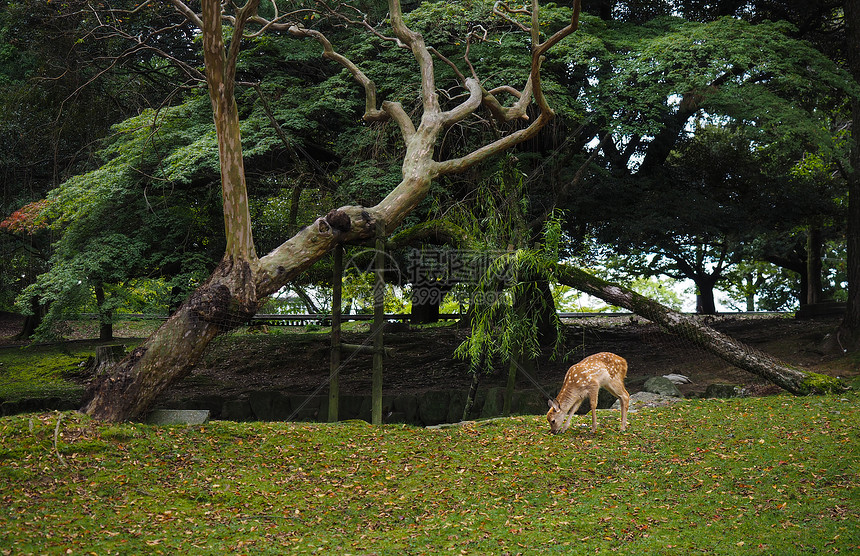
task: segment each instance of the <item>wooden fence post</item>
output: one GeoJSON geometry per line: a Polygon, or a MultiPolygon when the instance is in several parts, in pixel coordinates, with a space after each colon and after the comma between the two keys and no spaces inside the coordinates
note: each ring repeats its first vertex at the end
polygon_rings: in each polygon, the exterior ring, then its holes
{"type": "Polygon", "coordinates": [[[375,278],[373,294],[374,300],[374,318],[372,330],[373,340],[372,402],[371,422],[375,425],[382,425],[382,386],[384,349],[383,338],[385,279],[384,274],[385,266],[384,239],[378,231],[376,240],[375,263],[375,278]]]}
{"type": "Polygon", "coordinates": [[[343,257],[343,246],[337,245],[334,250],[332,311],[331,350],[329,388],[328,422],[337,422],[339,407],[339,381],[338,377],[341,357],[341,312],[343,257]]]}

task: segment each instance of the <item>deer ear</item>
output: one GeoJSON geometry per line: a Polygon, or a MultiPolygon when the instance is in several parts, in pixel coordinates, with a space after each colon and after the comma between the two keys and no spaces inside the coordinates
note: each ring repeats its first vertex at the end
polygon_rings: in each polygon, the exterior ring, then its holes
{"type": "Polygon", "coordinates": [[[560,411],[560,407],[558,403],[555,399],[549,399],[547,401],[549,408],[554,409],[557,411],[560,411]]]}

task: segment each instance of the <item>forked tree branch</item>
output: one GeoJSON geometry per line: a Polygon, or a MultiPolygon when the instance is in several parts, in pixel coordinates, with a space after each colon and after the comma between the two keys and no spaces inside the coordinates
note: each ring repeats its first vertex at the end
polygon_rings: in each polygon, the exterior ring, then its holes
{"type": "Polygon", "coordinates": [[[403,19],[400,0],[388,0],[392,28],[396,37],[409,47],[418,63],[421,76],[421,85],[423,105],[425,116],[437,114],[440,109],[436,92],[435,77],[432,57],[421,34],[413,31],[406,25],[403,19]]]}

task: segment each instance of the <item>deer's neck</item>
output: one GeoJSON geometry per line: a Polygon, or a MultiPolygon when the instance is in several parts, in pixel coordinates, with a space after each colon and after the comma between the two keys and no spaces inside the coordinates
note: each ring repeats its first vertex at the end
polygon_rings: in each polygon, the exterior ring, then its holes
{"type": "Polygon", "coordinates": [[[573,406],[581,402],[585,395],[572,390],[564,390],[560,392],[557,398],[557,401],[564,411],[568,410],[573,406]]]}

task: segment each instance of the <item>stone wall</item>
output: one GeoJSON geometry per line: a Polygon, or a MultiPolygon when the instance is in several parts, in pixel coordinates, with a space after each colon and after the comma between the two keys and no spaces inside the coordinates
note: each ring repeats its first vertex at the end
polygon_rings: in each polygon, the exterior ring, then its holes
{"type": "MultiPolygon", "coordinates": [[[[328,395],[293,395],[276,391],[252,391],[238,399],[226,399],[216,396],[210,396],[162,405],[163,409],[208,409],[214,419],[241,421],[325,421],[328,414],[328,395]]],[[[385,423],[402,423],[420,426],[427,426],[462,421],[467,395],[466,391],[451,391],[439,390],[420,393],[383,396],[383,419],[385,423]]],[[[479,390],[469,419],[496,417],[502,415],[504,388],[495,387],[485,390],[479,390]]],[[[340,397],[339,420],[361,419],[371,421],[371,396],[345,394],[340,397]]],[[[547,406],[545,398],[535,390],[515,391],[512,401],[512,414],[544,414],[547,406]]]]}
{"type": "MultiPolygon", "coordinates": [[[[208,409],[213,419],[240,421],[325,421],[328,414],[328,395],[293,395],[275,391],[255,391],[247,393],[238,399],[226,399],[216,396],[210,396],[162,405],[162,409],[208,409]]],[[[467,395],[465,391],[434,390],[421,393],[383,396],[383,422],[388,423],[401,423],[419,426],[428,426],[462,421],[467,395]]],[[[502,416],[505,389],[500,386],[479,391],[468,419],[489,418],[502,416]]],[[[548,409],[546,399],[536,390],[520,390],[514,392],[511,413],[517,415],[544,415],[548,409]]],[[[371,395],[355,395],[345,394],[340,397],[339,420],[361,419],[369,422],[371,418],[371,395]]],[[[615,400],[614,396],[601,389],[598,408],[609,408],[615,400]]],[[[587,413],[589,406],[587,399],[578,413],[587,413]]]]}

